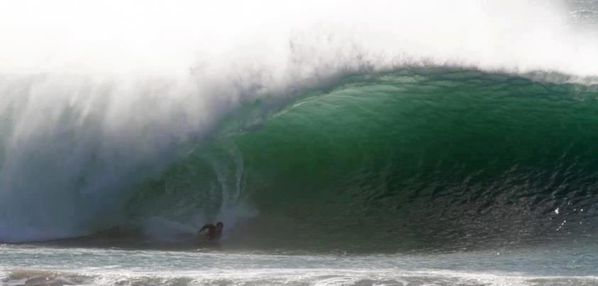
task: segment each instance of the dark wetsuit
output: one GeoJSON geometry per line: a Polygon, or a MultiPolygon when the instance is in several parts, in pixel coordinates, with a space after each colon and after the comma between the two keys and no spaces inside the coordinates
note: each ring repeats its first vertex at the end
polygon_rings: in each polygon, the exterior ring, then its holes
{"type": "Polygon", "coordinates": [[[223,225],[221,224],[213,225],[215,224],[206,224],[199,230],[200,234],[203,230],[208,230],[207,236],[209,241],[215,241],[219,240],[222,234],[223,225]]]}

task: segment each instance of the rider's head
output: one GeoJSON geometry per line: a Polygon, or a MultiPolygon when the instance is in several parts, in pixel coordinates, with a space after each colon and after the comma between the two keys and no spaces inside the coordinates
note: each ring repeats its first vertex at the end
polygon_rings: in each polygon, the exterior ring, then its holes
{"type": "Polygon", "coordinates": [[[216,225],[216,227],[221,228],[223,228],[223,223],[222,222],[218,222],[216,225]]]}

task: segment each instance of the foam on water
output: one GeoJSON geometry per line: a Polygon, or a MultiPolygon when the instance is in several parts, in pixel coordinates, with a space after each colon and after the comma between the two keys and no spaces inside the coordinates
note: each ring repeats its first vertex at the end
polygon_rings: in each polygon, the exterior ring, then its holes
{"type": "Polygon", "coordinates": [[[0,252],[4,258],[0,263],[0,282],[4,285],[201,285],[209,284],[230,285],[448,285],[598,285],[598,278],[592,263],[596,263],[596,256],[589,253],[591,247],[574,247],[568,250],[532,249],[498,253],[490,251],[463,253],[348,256],[344,255],[299,255],[219,252],[206,253],[196,252],[140,251],[105,249],[53,248],[33,247],[0,247],[0,252]],[[579,251],[586,253],[579,258],[579,251]]]}

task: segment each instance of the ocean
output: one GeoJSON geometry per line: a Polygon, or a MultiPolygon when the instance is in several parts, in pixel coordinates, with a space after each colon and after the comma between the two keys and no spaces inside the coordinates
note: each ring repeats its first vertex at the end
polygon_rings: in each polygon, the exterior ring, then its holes
{"type": "Polygon", "coordinates": [[[32,1],[0,2],[0,173],[0,285],[598,285],[597,219],[598,207],[598,1],[481,0],[435,1],[288,1],[224,1],[217,3],[186,1],[32,1]],[[208,242],[197,232],[205,223],[224,222],[224,236],[217,242],[208,242]]]}

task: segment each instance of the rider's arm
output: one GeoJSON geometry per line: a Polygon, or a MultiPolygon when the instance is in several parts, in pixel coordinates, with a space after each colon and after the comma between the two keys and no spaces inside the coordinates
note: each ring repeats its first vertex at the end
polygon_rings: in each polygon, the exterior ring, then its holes
{"type": "Polygon", "coordinates": [[[200,233],[203,231],[207,229],[209,229],[214,226],[211,224],[206,224],[197,232],[200,233]]]}

